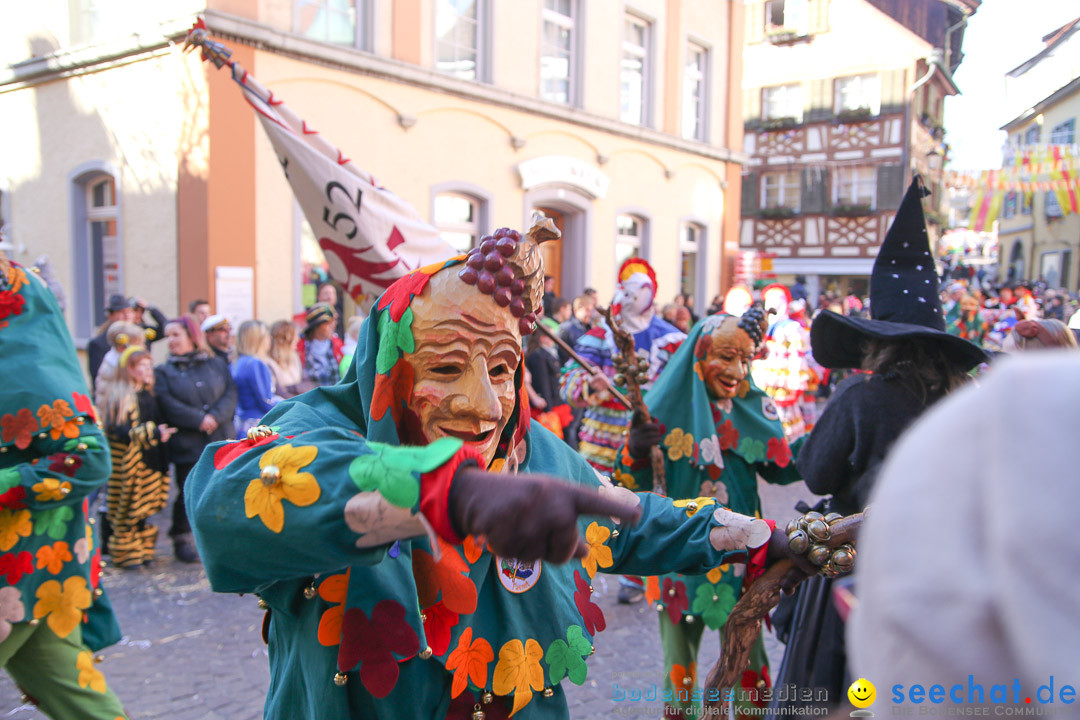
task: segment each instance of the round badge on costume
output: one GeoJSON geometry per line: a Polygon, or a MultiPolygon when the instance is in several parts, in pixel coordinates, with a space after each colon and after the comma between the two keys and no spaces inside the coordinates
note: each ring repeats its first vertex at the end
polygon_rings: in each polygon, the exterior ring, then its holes
{"type": "Polygon", "coordinates": [[[518,594],[523,593],[535,586],[541,574],[542,564],[540,560],[528,563],[515,559],[496,556],[499,580],[506,589],[512,593],[518,594]]]}
{"type": "Polygon", "coordinates": [[[762,411],[765,417],[770,420],[778,420],[779,416],[777,408],[772,399],[766,396],[762,398],[762,411]]]}

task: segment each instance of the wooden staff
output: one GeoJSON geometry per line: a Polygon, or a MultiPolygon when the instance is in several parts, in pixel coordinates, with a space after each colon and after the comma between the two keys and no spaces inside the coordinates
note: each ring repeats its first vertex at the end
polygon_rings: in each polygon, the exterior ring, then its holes
{"type": "MultiPolygon", "coordinates": [[[[761,621],[781,600],[781,589],[789,575],[802,575],[802,571],[796,568],[792,560],[784,559],[775,563],[749,586],[733,608],[723,628],[722,654],[709,673],[705,685],[705,701],[706,713],[721,713],[726,718],[728,702],[722,699],[728,688],[737,687],[744,671],[748,668],[751,649],[758,635],[761,621]]],[[[830,538],[823,543],[832,549],[854,541],[864,518],[864,513],[859,513],[838,520],[829,526],[830,538]]]]}
{"type": "Polygon", "coordinates": [[[537,323],[535,327],[550,338],[574,360],[582,366],[589,373],[601,377],[614,397],[628,409],[634,409],[631,401],[622,393],[614,385],[601,371],[583,358],[567,343],[552,330],[543,323],[537,323]]]}
{"type": "MultiPolygon", "coordinates": [[[[642,384],[638,378],[638,359],[634,337],[620,327],[611,312],[610,308],[599,308],[599,311],[605,319],[612,333],[618,353],[626,367],[623,372],[631,409],[642,414],[644,422],[650,422],[652,418],[643,399],[642,384]]],[[[655,445],[650,448],[650,458],[653,475],[653,491],[660,495],[666,495],[666,472],[663,450],[655,445]]]]}

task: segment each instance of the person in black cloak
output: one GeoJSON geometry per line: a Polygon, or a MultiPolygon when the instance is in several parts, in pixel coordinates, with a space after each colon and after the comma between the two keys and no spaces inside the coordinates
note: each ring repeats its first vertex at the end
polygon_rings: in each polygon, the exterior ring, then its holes
{"type": "MultiPolygon", "coordinates": [[[[870,287],[870,318],[846,316],[824,309],[811,324],[811,342],[814,358],[827,369],[862,369],[839,384],[795,463],[810,490],[820,495],[829,495],[826,511],[848,515],[865,509],[876,475],[891,446],[908,426],[931,405],[965,381],[968,371],[989,358],[974,344],[947,333],[921,199],[928,193],[917,176],[909,187],[873,266],[870,287]]],[[[854,678],[848,676],[843,623],[832,602],[832,580],[817,576],[799,586],[789,627],[777,629],[781,637],[787,636],[787,649],[774,686],[827,689],[829,706],[838,704],[854,678]]]]}

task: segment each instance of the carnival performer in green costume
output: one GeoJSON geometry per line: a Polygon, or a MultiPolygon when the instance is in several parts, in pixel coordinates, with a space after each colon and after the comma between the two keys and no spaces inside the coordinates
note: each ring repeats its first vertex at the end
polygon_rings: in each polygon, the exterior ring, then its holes
{"type": "Polygon", "coordinates": [[[6,669],[29,699],[50,717],[60,720],[115,720],[126,715],[94,660],[93,652],[120,640],[120,630],[100,583],[100,549],[87,510],[87,497],[107,482],[110,474],[110,448],[98,427],[76,352],[57,300],[37,274],[11,262],[0,248],[0,411],[0,668],[6,669]]]}
{"type": "MultiPolygon", "coordinates": [[[[688,515],[706,507],[721,506],[750,517],[761,517],[761,504],[757,488],[757,474],[770,483],[787,484],[799,479],[774,401],[754,384],[748,373],[750,362],[760,348],[766,327],[763,310],[755,305],[740,318],[722,313],[707,317],[694,328],[645,398],[653,422],[634,421],[625,446],[621,449],[614,479],[625,487],[645,489],[653,488],[653,473],[649,457],[652,445],[661,445],[665,457],[666,489],[675,506],[684,508],[688,515]]],[[[700,713],[701,693],[697,691],[697,656],[704,628],[720,629],[736,601],[746,575],[745,565],[725,563],[703,574],[683,572],[648,578],[646,596],[659,611],[660,631],[665,657],[665,688],[670,699],[665,710],[670,717],[700,713]]],[[[766,706],[761,690],[768,686],[769,676],[763,641],[760,635],[751,655],[751,668],[743,675],[743,687],[734,690],[735,709],[766,706]]]]}
{"type": "Polygon", "coordinates": [[[567,718],[569,713],[561,682],[585,683],[594,635],[605,628],[604,616],[590,597],[594,573],[704,572],[738,556],[756,561],[783,551],[765,522],[718,507],[694,515],[663,497],[616,488],[550,432],[530,421],[522,379],[521,334],[532,331],[542,295],[543,267],[536,241],[557,234],[549,219],[523,239],[514,230],[499,230],[469,255],[412,272],[389,287],[373,308],[350,371],[338,386],[317,389],[277,405],[247,440],[210,446],[192,473],[187,496],[199,549],[215,591],[258,594],[269,615],[265,626],[272,674],[264,717],[276,718],[567,718]]]}

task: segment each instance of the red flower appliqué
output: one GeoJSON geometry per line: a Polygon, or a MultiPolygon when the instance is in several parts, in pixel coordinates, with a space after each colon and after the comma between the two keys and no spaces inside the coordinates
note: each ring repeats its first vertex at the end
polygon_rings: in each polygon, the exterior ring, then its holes
{"type": "Polygon", "coordinates": [[[6,414],[0,419],[0,426],[2,430],[0,437],[4,443],[14,441],[15,446],[20,449],[24,449],[29,446],[38,427],[38,420],[28,408],[21,408],[16,415],[6,414]]]}
{"type": "Polygon", "coordinates": [[[51,462],[48,469],[52,472],[63,474],[73,478],[81,466],[83,462],[81,458],[77,456],[64,453],[57,453],[48,458],[51,462]],[[65,462],[69,457],[73,461],[69,464],[65,462]]]}
{"type": "Polygon", "coordinates": [[[25,305],[25,299],[20,295],[8,290],[0,291],[0,319],[4,319],[10,316],[21,314],[25,305]]]}
{"type": "Polygon", "coordinates": [[[583,618],[586,630],[590,635],[594,635],[598,632],[606,629],[606,622],[601,609],[590,600],[591,589],[588,583],[581,575],[580,571],[575,570],[574,576],[577,589],[574,596],[576,606],[583,618]]]}
{"type": "Polygon", "coordinates": [[[381,296],[377,306],[377,310],[383,310],[389,306],[391,321],[399,322],[410,304],[413,297],[420,294],[430,279],[431,275],[419,270],[411,273],[394,282],[381,296]]]}
{"type": "Polygon", "coordinates": [[[91,418],[96,423],[97,417],[92,403],[89,396],[72,392],[73,404],[77,414],[85,415],[91,418]]]}
{"type": "Polygon", "coordinates": [[[0,493],[0,509],[23,509],[27,506],[22,501],[26,498],[26,491],[24,487],[18,486],[11,488],[5,492],[0,493]]]}
{"type": "Polygon", "coordinates": [[[278,439],[279,435],[276,432],[271,435],[253,440],[247,439],[240,441],[228,443],[218,448],[214,455],[214,467],[218,470],[222,469],[246,452],[256,447],[268,444],[278,439]]]}
{"type": "Polygon", "coordinates": [[[678,624],[681,619],[683,613],[689,606],[685,583],[681,581],[674,581],[671,577],[664,578],[661,600],[665,605],[665,609],[672,624],[678,624]]]}
{"type": "Polygon", "coordinates": [[[23,575],[34,573],[33,556],[30,552],[23,551],[18,553],[9,553],[0,557],[0,576],[5,576],[8,584],[13,585],[17,584],[23,575]]]}
{"type": "Polygon", "coordinates": [[[784,438],[773,437],[768,440],[767,451],[766,456],[780,467],[786,467],[790,462],[792,458],[792,454],[789,446],[784,438]]]}
{"type": "Polygon", "coordinates": [[[424,617],[423,627],[434,656],[440,656],[446,653],[450,645],[452,628],[458,624],[460,618],[458,614],[447,609],[441,601],[423,611],[424,617]]]}
{"type": "Polygon", "coordinates": [[[764,690],[768,689],[771,685],[768,672],[768,665],[762,665],[760,673],[753,670],[745,670],[742,676],[741,683],[742,688],[753,692],[747,694],[753,704],[757,707],[765,707],[766,703],[764,699],[764,690]]]}
{"type": "Polygon", "coordinates": [[[732,449],[737,446],[739,441],[740,435],[738,431],[734,426],[730,419],[717,426],[717,435],[721,451],[732,449]]]}
{"type": "Polygon", "coordinates": [[[365,688],[375,697],[384,698],[390,693],[398,679],[399,669],[394,654],[406,657],[416,654],[419,649],[419,637],[405,619],[405,607],[392,600],[382,600],[373,609],[370,621],[360,608],[351,608],[345,612],[342,627],[342,638],[338,658],[339,670],[346,672],[360,663],[360,677],[365,688]]]}

